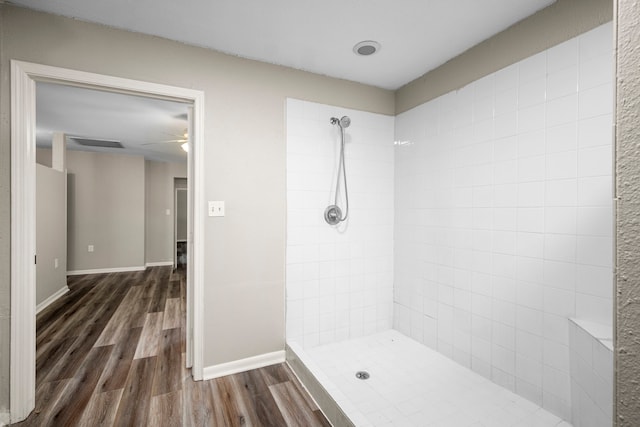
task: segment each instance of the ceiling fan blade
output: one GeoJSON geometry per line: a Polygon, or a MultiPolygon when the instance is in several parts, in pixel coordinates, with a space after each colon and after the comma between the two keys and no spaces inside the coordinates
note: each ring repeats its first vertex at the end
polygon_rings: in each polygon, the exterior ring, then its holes
{"type": "Polygon", "coordinates": [[[179,139],[177,140],[169,140],[152,142],[140,144],[141,145],[163,144],[165,144],[170,143],[168,144],[175,143],[184,143],[188,141],[184,139],[179,139]]]}

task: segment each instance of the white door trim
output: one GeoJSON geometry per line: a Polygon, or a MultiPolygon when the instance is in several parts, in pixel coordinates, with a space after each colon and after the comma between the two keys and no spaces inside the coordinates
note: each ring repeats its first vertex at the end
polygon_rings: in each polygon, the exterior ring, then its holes
{"type": "Polygon", "coordinates": [[[35,343],[36,339],[35,320],[35,181],[36,81],[45,81],[159,98],[190,102],[193,106],[193,138],[191,142],[192,161],[189,165],[193,195],[193,251],[188,262],[193,266],[193,273],[187,277],[187,289],[193,289],[193,340],[187,330],[187,346],[192,345],[193,367],[192,372],[194,379],[201,380],[203,375],[203,253],[204,247],[202,239],[205,208],[203,199],[204,191],[203,159],[204,149],[204,92],[196,90],[97,74],[13,60],[11,64],[11,305],[10,400],[11,422],[17,422],[26,418],[35,406],[35,343]]]}

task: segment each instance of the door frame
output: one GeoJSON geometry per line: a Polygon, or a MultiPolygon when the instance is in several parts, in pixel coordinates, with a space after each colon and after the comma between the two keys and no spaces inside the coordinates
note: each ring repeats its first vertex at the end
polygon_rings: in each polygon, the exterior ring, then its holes
{"type": "Polygon", "coordinates": [[[188,351],[193,359],[192,374],[195,380],[201,380],[203,373],[203,292],[204,246],[202,241],[205,209],[204,202],[204,92],[197,90],[104,75],[21,61],[11,60],[11,292],[10,365],[10,399],[11,423],[25,419],[35,407],[35,356],[36,352],[35,291],[35,214],[36,112],[36,82],[42,81],[190,103],[194,110],[191,119],[193,130],[189,138],[190,159],[188,163],[189,191],[193,196],[189,202],[189,217],[192,221],[192,240],[193,250],[189,257],[193,272],[187,276],[187,294],[192,296],[187,304],[187,317],[193,320],[193,325],[185,331],[188,351]]]}

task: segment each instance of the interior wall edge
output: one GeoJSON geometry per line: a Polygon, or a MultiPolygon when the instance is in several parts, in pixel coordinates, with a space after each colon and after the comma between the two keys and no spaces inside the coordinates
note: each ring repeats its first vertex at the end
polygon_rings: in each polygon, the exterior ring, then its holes
{"type": "Polygon", "coordinates": [[[640,108],[640,53],[638,49],[640,42],[640,3],[632,0],[617,0],[615,29],[616,37],[616,87],[615,168],[616,232],[616,288],[614,312],[617,316],[614,343],[614,381],[616,385],[614,399],[615,422],[618,427],[640,425],[640,384],[637,380],[640,372],[640,342],[637,337],[640,326],[640,253],[640,169],[640,152],[638,148],[638,137],[640,130],[638,115],[640,108]]]}
{"type": "MultiPolygon", "coordinates": [[[[9,388],[9,351],[8,346],[10,334],[10,250],[11,246],[10,235],[11,224],[10,219],[11,182],[10,177],[11,173],[10,166],[10,130],[9,124],[10,118],[8,113],[10,106],[10,100],[8,94],[10,89],[8,84],[0,84],[0,140],[8,142],[0,144],[0,219],[0,261],[0,312],[0,340],[2,347],[0,354],[0,426],[9,423],[9,409],[10,405],[9,388]]],[[[0,75],[3,81],[9,81],[10,67],[5,58],[6,29],[4,13],[5,4],[0,4],[0,75]]]]}
{"type": "Polygon", "coordinates": [[[395,96],[396,114],[399,114],[454,90],[461,88],[470,83],[503,68],[586,32],[613,19],[613,4],[611,0],[558,0],[558,1],[486,40],[424,75],[398,89],[395,96]]]}

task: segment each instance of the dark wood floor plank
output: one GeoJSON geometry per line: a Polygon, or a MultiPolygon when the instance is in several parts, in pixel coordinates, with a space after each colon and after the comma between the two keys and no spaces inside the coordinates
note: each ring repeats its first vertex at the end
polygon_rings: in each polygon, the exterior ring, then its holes
{"type": "Polygon", "coordinates": [[[119,389],[106,392],[94,394],[88,404],[79,423],[79,426],[84,427],[109,427],[113,425],[115,417],[123,391],[122,389],[119,389]]]}
{"type": "Polygon", "coordinates": [[[115,344],[125,332],[127,322],[125,321],[129,318],[133,306],[139,297],[142,291],[141,287],[132,286],[128,291],[123,300],[105,328],[102,334],[99,338],[96,344],[98,346],[115,344]]]}
{"type": "Polygon", "coordinates": [[[182,331],[180,328],[163,330],[159,343],[158,359],[151,396],[155,396],[175,391],[181,390],[182,386],[181,369],[182,354],[180,345],[182,331]]]}
{"type": "Polygon", "coordinates": [[[140,297],[133,305],[130,310],[130,314],[125,323],[127,328],[132,328],[143,327],[146,320],[146,316],[149,311],[149,306],[152,301],[153,297],[140,297]]]}
{"type": "Polygon", "coordinates": [[[287,371],[284,364],[275,364],[277,365],[272,365],[261,368],[259,372],[263,376],[264,380],[267,385],[273,385],[283,383],[291,380],[293,374],[291,371],[287,371]]]}
{"type": "Polygon", "coordinates": [[[57,364],[52,370],[48,378],[51,380],[59,380],[74,377],[85,360],[88,356],[94,344],[104,328],[105,324],[93,324],[89,326],[87,331],[76,339],[65,353],[57,364]]]}
{"type": "Polygon", "coordinates": [[[140,295],[141,298],[151,298],[154,296],[155,292],[159,285],[154,275],[154,278],[146,281],[147,282],[142,285],[142,292],[140,295]]]}
{"type": "Polygon", "coordinates": [[[248,393],[242,385],[241,377],[234,375],[218,378],[216,381],[221,399],[221,404],[225,411],[230,416],[231,424],[235,426],[262,426],[257,413],[253,404],[253,400],[248,397],[248,393]]]}
{"type": "Polygon", "coordinates": [[[181,327],[181,319],[180,298],[172,298],[166,300],[166,306],[164,312],[163,329],[172,329],[181,327]]]}
{"type": "Polygon", "coordinates": [[[152,313],[147,313],[145,322],[137,348],[133,359],[137,359],[156,356],[158,351],[158,343],[160,336],[160,331],[162,330],[163,312],[156,312],[152,313]]]}
{"type": "Polygon", "coordinates": [[[245,398],[251,402],[253,409],[265,427],[276,427],[286,425],[285,419],[281,414],[278,406],[271,392],[263,374],[263,369],[257,369],[234,375],[243,387],[246,394],[245,398]]]}
{"type": "Polygon", "coordinates": [[[97,382],[113,348],[109,346],[92,348],[89,352],[86,359],[74,377],[69,381],[45,422],[46,425],[72,426],[78,424],[82,416],[84,410],[91,398],[97,382]]]}
{"type": "Polygon", "coordinates": [[[96,388],[96,392],[100,393],[124,388],[140,337],[143,328],[134,328],[129,330],[122,340],[115,345],[110,358],[107,364],[96,388]]]}
{"type": "Polygon", "coordinates": [[[180,298],[181,296],[181,288],[180,279],[176,279],[178,280],[171,280],[168,282],[167,293],[167,298],[180,298]]]}
{"type": "Polygon", "coordinates": [[[214,380],[208,381],[204,384],[209,391],[210,400],[212,409],[211,417],[214,422],[213,425],[236,426],[243,425],[244,419],[237,416],[237,413],[232,409],[237,405],[230,404],[231,395],[225,395],[225,391],[219,378],[214,380]]]}
{"type": "Polygon", "coordinates": [[[178,390],[173,392],[152,397],[151,400],[148,426],[166,427],[175,427],[183,425],[182,390],[178,390]]]}
{"type": "Polygon", "coordinates": [[[315,416],[311,410],[299,410],[307,405],[304,399],[296,388],[290,381],[270,386],[271,391],[283,417],[284,417],[287,426],[322,427],[322,425],[315,416]]]}
{"type": "Polygon", "coordinates": [[[164,311],[166,300],[168,293],[168,286],[163,283],[160,283],[157,288],[155,293],[154,293],[149,307],[148,312],[157,312],[164,311]]]}
{"type": "Polygon", "coordinates": [[[78,338],[79,337],[67,337],[51,342],[48,351],[36,359],[36,384],[42,384],[49,374],[60,362],[65,354],[78,338]]]}
{"type": "Polygon", "coordinates": [[[109,426],[113,425],[150,426],[252,426],[279,427],[304,421],[314,425],[328,426],[329,424],[287,366],[282,364],[206,381],[193,382],[190,369],[186,368],[185,340],[186,284],[184,268],[172,271],[170,267],[153,267],[142,271],[68,277],[70,291],[37,316],[37,368],[36,410],[20,426],[109,426]]]}
{"type": "Polygon", "coordinates": [[[132,364],[114,422],[113,426],[146,426],[148,419],[152,384],[157,360],[156,356],[134,360],[132,364]]]}
{"type": "Polygon", "coordinates": [[[183,407],[184,413],[183,420],[186,427],[215,426],[223,426],[228,425],[220,422],[215,422],[214,416],[213,401],[209,387],[209,381],[186,381],[183,388],[183,407]]]}
{"type": "Polygon", "coordinates": [[[62,337],[77,336],[86,325],[87,321],[92,318],[92,304],[100,300],[103,294],[109,285],[107,284],[113,279],[106,275],[104,282],[100,281],[94,283],[83,290],[78,291],[72,290],[65,312],[51,321],[51,323],[43,325],[38,330],[36,341],[37,352],[46,351],[46,343],[52,340],[60,339],[62,337]]]}

